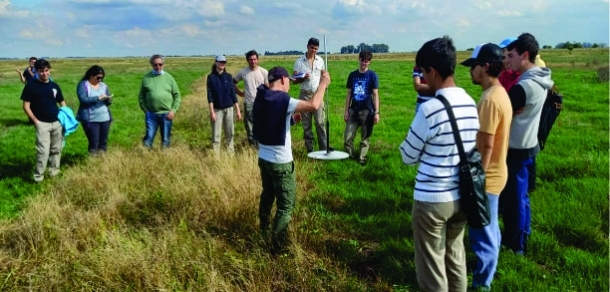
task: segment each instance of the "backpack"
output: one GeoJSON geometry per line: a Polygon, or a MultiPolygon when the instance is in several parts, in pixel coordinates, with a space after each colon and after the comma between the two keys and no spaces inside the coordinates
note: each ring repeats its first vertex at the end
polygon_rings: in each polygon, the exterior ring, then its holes
{"type": "Polygon", "coordinates": [[[540,150],[544,149],[547,139],[550,133],[552,127],[556,120],[559,115],[563,105],[563,96],[559,92],[556,86],[554,84],[551,89],[547,91],[547,96],[543,106],[540,118],[538,134],[538,143],[540,147],[540,150]]]}
{"type": "Polygon", "coordinates": [[[467,217],[467,224],[473,228],[482,228],[490,224],[491,220],[491,212],[488,198],[485,187],[485,183],[486,175],[481,161],[482,157],[475,147],[466,154],[462,141],[456,119],[451,106],[443,95],[438,95],[437,97],[443,104],[447,112],[450,121],[455,142],[458,149],[460,158],[459,167],[459,183],[460,205],[467,217]]]}

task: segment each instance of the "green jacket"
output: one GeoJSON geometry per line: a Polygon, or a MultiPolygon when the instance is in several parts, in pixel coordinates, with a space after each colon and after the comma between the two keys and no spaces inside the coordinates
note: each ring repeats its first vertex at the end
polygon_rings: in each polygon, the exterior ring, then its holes
{"type": "Polygon", "coordinates": [[[180,106],[181,98],[180,92],[176,82],[170,74],[165,72],[161,75],[154,75],[151,71],[143,77],[139,94],[139,103],[140,107],[144,112],[148,111],[156,114],[163,113],[167,113],[170,111],[177,112],[180,106]]]}

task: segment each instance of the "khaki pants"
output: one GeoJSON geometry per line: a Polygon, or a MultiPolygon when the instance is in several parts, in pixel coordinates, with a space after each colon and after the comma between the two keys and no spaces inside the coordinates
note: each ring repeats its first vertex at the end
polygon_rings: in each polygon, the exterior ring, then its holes
{"type": "MultiPolygon", "coordinates": [[[[313,141],[314,137],[312,129],[312,117],[315,122],[316,131],[319,148],[321,151],[327,149],[327,142],[326,133],[324,125],[325,118],[324,107],[323,103],[318,110],[314,112],[305,112],[301,113],[303,130],[304,130],[304,140],[306,148],[308,152],[312,152],[314,149],[313,141]]],[[[306,90],[300,90],[299,100],[310,100],[313,96],[315,92],[306,90]]]]}
{"type": "Polygon", "coordinates": [[[36,182],[40,182],[44,180],[44,175],[48,162],[49,170],[49,175],[52,177],[58,175],[60,171],[60,160],[62,148],[63,136],[63,129],[59,121],[51,123],[39,121],[35,127],[36,129],[36,147],[37,151],[36,158],[36,164],[33,177],[36,182]]]}
{"type": "Polygon", "coordinates": [[[373,118],[369,116],[369,109],[364,109],[357,112],[350,108],[349,111],[349,119],[346,125],[344,136],[344,148],[351,158],[355,158],[360,161],[366,161],[366,157],[370,144],[369,139],[372,133],[374,123],[373,122],[373,118]],[[354,153],[354,140],[359,126],[361,130],[360,153],[356,156],[354,153]]]}
{"type": "Polygon", "coordinates": [[[253,146],[257,147],[257,142],[254,137],[253,130],[253,114],[252,116],[253,108],[253,103],[249,103],[245,102],[244,105],[244,123],[247,136],[248,142],[251,146],[253,146]]]}
{"type": "Polygon", "coordinates": [[[467,285],[465,250],[463,242],[464,231],[466,223],[466,217],[460,207],[459,200],[451,202],[434,203],[418,201],[414,202],[412,214],[412,222],[414,235],[415,257],[416,271],[419,288],[423,291],[441,292],[446,291],[467,291],[467,285]]]}
{"type": "Polygon", "coordinates": [[[234,153],[234,145],[233,141],[234,133],[233,107],[229,107],[224,109],[214,109],[216,117],[216,121],[212,123],[212,138],[213,136],[212,144],[213,148],[216,153],[220,153],[221,136],[223,131],[225,135],[225,144],[229,153],[234,153]]]}

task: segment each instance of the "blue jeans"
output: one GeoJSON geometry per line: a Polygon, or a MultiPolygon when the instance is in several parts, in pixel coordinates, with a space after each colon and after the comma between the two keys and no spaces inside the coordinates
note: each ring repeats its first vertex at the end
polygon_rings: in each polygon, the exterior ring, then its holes
{"type": "Polygon", "coordinates": [[[88,150],[90,154],[94,155],[101,151],[106,152],[107,150],[107,142],[109,133],[109,129],[111,121],[107,121],[105,122],[95,122],[83,123],[83,127],[88,140],[88,150]]]}
{"type": "Polygon", "coordinates": [[[168,113],[163,113],[157,114],[147,111],[145,120],[146,124],[146,134],[143,139],[143,143],[148,149],[152,148],[152,145],[157,132],[157,129],[160,128],[162,140],[162,148],[167,148],[170,144],[170,140],[172,124],[172,120],[166,120],[168,113]]]}
{"type": "Polygon", "coordinates": [[[498,212],[499,196],[488,193],[491,216],[490,224],[482,228],[469,228],[469,237],[471,246],[477,258],[477,268],[474,270],[473,275],[472,287],[483,287],[490,288],[497,266],[501,242],[501,235],[498,223],[498,212]]]}
{"type": "Polygon", "coordinates": [[[530,203],[528,191],[529,172],[528,170],[533,160],[530,158],[523,160],[515,159],[507,156],[508,179],[505,187],[500,196],[500,207],[502,211],[502,217],[504,224],[504,231],[502,234],[502,245],[511,249],[516,253],[522,254],[526,252],[528,237],[531,232],[530,228],[531,214],[530,203]]]}

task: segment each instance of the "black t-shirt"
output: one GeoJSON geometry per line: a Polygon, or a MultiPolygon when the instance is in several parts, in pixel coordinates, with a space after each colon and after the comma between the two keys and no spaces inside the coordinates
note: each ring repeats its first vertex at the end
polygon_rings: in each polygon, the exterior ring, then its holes
{"type": "Polygon", "coordinates": [[[55,104],[65,101],[60,87],[52,81],[44,83],[37,79],[32,82],[28,82],[22,91],[21,100],[30,102],[30,108],[37,120],[50,123],[58,120],[59,107],[55,104]]]}

